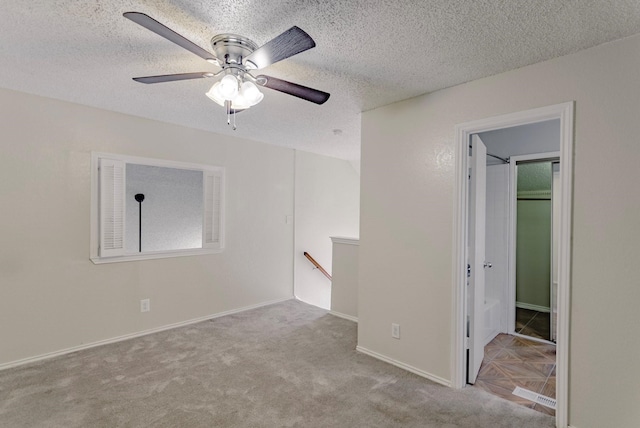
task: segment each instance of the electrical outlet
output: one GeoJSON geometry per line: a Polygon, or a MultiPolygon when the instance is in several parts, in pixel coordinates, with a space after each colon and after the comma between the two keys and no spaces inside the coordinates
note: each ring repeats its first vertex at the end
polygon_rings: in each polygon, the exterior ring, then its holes
{"type": "Polygon", "coordinates": [[[400,339],[400,325],[395,323],[392,323],[391,327],[391,336],[396,339],[400,339]]]}
{"type": "Polygon", "coordinates": [[[150,299],[144,299],[140,301],[140,311],[143,312],[149,312],[150,310],[150,299]]]}

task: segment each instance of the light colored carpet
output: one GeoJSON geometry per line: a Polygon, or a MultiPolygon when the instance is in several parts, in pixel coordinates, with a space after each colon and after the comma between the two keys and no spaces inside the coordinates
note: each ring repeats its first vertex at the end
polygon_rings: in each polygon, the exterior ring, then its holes
{"type": "Polygon", "coordinates": [[[554,427],[554,418],[493,396],[474,387],[458,391],[444,387],[355,351],[356,324],[330,315],[325,311],[294,300],[177,329],[100,347],[0,372],[0,427],[389,427],[554,427]]]}

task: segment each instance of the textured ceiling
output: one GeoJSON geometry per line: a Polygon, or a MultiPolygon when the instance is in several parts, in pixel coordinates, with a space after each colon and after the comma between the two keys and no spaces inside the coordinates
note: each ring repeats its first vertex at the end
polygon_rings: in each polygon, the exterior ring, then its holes
{"type": "Polygon", "coordinates": [[[359,159],[361,111],[573,52],[640,32],[640,0],[562,0],[558,1],[460,0],[379,1],[257,0],[139,0],[2,0],[0,7],[0,86],[172,123],[347,159],[359,159]],[[295,24],[315,38],[316,48],[264,69],[264,73],[332,93],[330,100],[321,107],[265,88],[265,101],[238,116],[238,131],[232,131],[226,124],[224,110],[203,95],[213,83],[211,79],[145,85],[132,81],[131,77],[197,71],[218,71],[213,65],[121,16],[126,11],[142,11],[208,50],[211,36],[225,32],[245,35],[261,45],[295,24]]]}

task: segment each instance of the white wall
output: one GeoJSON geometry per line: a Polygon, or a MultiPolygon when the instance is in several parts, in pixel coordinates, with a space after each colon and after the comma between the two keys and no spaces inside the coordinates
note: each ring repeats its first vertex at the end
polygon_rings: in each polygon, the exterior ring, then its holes
{"type": "Polygon", "coordinates": [[[293,224],[285,224],[285,217],[294,212],[294,150],[267,145],[6,90],[0,90],[0,234],[2,238],[0,249],[0,364],[248,306],[293,297],[293,224]],[[129,155],[226,166],[226,250],[219,254],[96,265],[89,260],[90,151],[112,152],[129,155]],[[144,298],[151,298],[151,313],[140,313],[140,301],[144,298]]]}
{"type": "Polygon", "coordinates": [[[359,237],[359,176],[349,161],[304,152],[296,151],[295,160],[295,283],[295,294],[298,299],[329,310],[331,303],[331,282],[304,257],[303,252],[308,252],[327,272],[332,273],[332,247],[331,236],[359,237]]]}
{"type": "Polygon", "coordinates": [[[569,422],[573,427],[635,426],[640,419],[640,371],[633,370],[640,354],[640,344],[627,327],[636,324],[640,294],[635,268],[638,258],[640,195],[636,172],[640,156],[638,113],[640,109],[640,34],[570,55],[422,96],[363,113],[362,146],[359,323],[359,346],[444,379],[451,379],[453,221],[454,175],[454,126],[467,121],[575,100],[575,120],[572,279],[570,324],[569,422]],[[402,340],[391,339],[390,323],[401,323],[402,340]]]}
{"type": "Polygon", "coordinates": [[[359,243],[357,239],[347,239],[339,237],[332,237],[333,246],[332,253],[332,278],[331,309],[332,313],[349,319],[356,320],[358,315],[357,309],[358,307],[358,284],[359,274],[358,267],[359,263],[358,258],[358,251],[359,243]]]}

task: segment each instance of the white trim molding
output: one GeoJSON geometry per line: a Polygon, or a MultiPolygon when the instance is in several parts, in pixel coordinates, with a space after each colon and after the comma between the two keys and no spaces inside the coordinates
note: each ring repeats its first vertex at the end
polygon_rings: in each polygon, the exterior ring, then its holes
{"type": "Polygon", "coordinates": [[[560,428],[568,428],[568,387],[570,302],[572,201],[574,125],[574,101],[464,123],[455,126],[455,179],[453,252],[452,323],[452,338],[451,383],[454,388],[461,388],[465,386],[466,377],[465,346],[465,313],[464,309],[466,280],[466,251],[468,206],[467,202],[468,186],[468,145],[472,134],[510,127],[541,122],[560,118],[560,174],[562,195],[559,246],[558,322],[557,347],[556,425],[560,428]]]}
{"type": "Polygon", "coordinates": [[[358,323],[358,318],[354,316],[331,310],[328,313],[334,316],[348,320],[353,322],[358,323]]]}
{"type": "MultiPolygon", "coordinates": [[[[180,162],[163,159],[147,158],[119,154],[99,152],[91,152],[91,191],[90,222],[90,243],[89,258],[95,264],[101,264],[198,255],[214,254],[224,252],[224,210],[225,188],[224,183],[225,167],[219,166],[180,162]],[[100,164],[105,161],[116,162],[126,169],[126,164],[130,164],[170,168],[185,170],[200,171],[203,175],[203,190],[202,201],[203,205],[202,246],[198,248],[134,253],[126,252],[125,238],[126,221],[117,223],[122,235],[122,245],[115,249],[110,249],[108,254],[105,254],[105,248],[102,242],[102,211],[101,205],[102,201],[100,164]],[[214,222],[217,236],[208,238],[207,227],[214,228],[214,222]]],[[[121,195],[124,210],[123,219],[126,214],[125,194],[121,195]]],[[[126,193],[126,179],[123,174],[122,185],[126,193]]]]}
{"type": "Polygon", "coordinates": [[[334,244],[339,244],[352,245],[359,246],[359,239],[357,238],[341,237],[330,237],[330,238],[334,244]]]}
{"type": "Polygon", "coordinates": [[[155,328],[133,333],[72,347],[48,353],[0,364],[0,370],[7,369],[60,356],[100,346],[123,341],[156,333],[186,326],[221,317],[275,304],[294,299],[292,296],[287,298],[277,299],[243,307],[205,316],[171,324],[155,328]]]}
{"type": "Polygon", "coordinates": [[[192,249],[178,250],[154,252],[149,252],[138,255],[128,255],[110,258],[106,257],[90,257],[90,259],[95,265],[102,264],[115,263],[131,261],[135,261],[157,259],[177,257],[188,256],[196,256],[201,255],[222,253],[224,249],[211,249],[204,248],[200,249],[192,249]]]}
{"type": "Polygon", "coordinates": [[[357,346],[356,349],[357,351],[405,370],[445,386],[451,387],[451,383],[450,381],[436,375],[432,374],[399,361],[370,350],[361,346],[357,346]]]}

